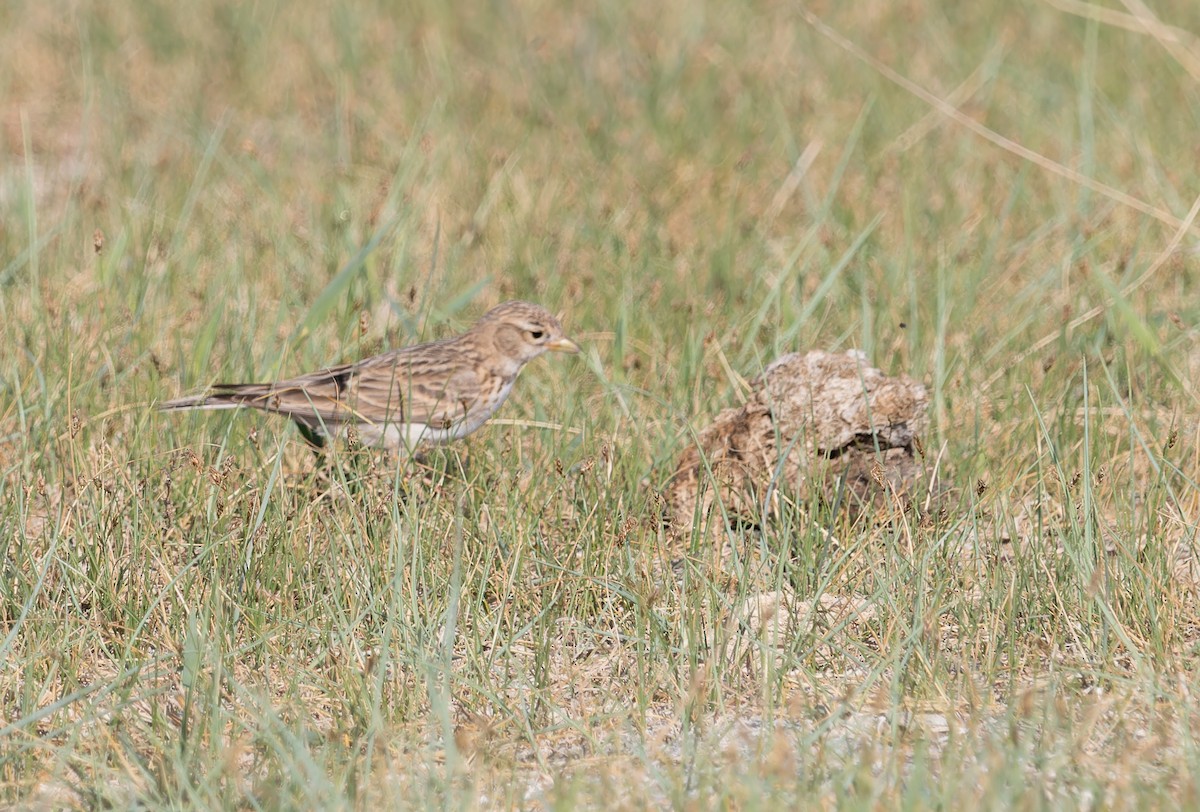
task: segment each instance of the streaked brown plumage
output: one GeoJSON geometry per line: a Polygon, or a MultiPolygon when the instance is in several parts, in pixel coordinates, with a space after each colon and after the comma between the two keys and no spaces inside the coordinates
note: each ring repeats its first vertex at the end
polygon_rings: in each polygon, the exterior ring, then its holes
{"type": "Polygon", "coordinates": [[[363,445],[410,451],[421,443],[440,443],[464,437],[477,429],[502,405],[523,365],[547,351],[578,352],[579,347],[566,337],[558,320],[541,306],[512,300],[493,308],[465,333],[460,336],[398,349],[359,361],[276,382],[252,384],[217,384],[209,393],[168,401],[158,407],[163,410],[255,408],[292,417],[309,440],[319,445],[330,436],[346,438],[352,428],[363,445]]]}

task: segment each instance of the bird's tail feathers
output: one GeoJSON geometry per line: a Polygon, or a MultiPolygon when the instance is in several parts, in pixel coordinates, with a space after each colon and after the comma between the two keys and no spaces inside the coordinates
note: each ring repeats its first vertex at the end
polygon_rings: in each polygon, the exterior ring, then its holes
{"type": "Polygon", "coordinates": [[[263,397],[270,392],[269,388],[256,384],[224,384],[215,386],[213,391],[203,394],[188,396],[163,402],[158,405],[158,411],[205,410],[226,410],[256,405],[252,402],[263,397]]]}

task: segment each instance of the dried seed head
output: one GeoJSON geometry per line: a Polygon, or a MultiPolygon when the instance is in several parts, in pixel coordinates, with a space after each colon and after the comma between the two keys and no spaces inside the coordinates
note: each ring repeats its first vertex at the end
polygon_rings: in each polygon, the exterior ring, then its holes
{"type": "Polygon", "coordinates": [[[885,469],[880,460],[876,459],[871,466],[870,473],[872,480],[881,487],[886,487],[887,485],[885,469]]]}

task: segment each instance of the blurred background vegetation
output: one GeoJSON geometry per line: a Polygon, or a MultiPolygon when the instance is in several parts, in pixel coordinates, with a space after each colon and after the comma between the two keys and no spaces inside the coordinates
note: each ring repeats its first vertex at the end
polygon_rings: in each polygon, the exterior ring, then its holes
{"type": "Polygon", "coordinates": [[[7,2],[0,9],[0,521],[4,558],[0,793],[27,804],[360,807],[383,802],[494,804],[821,802],[1119,807],[1195,798],[1195,597],[1197,298],[1195,206],[1200,186],[1200,3],[979,1],[556,3],[7,2]],[[884,619],[858,639],[842,628],[797,640],[761,679],[720,658],[701,642],[754,587],[712,575],[664,586],[665,535],[654,494],[693,429],[741,395],[740,383],[784,351],[862,347],[877,367],[923,380],[931,395],[930,459],[956,491],[950,522],[933,529],[841,527],[846,555],[822,558],[820,527],[784,523],[756,537],[776,559],[776,582],[872,598],[884,619]],[[212,382],[290,374],[462,329],[494,302],[519,296],[558,311],[585,354],[529,368],[496,424],[433,458],[443,478],[418,488],[391,461],[373,460],[360,496],[339,500],[290,426],[257,415],[165,417],[152,404],[212,382]],[[757,725],[735,748],[726,734],[732,718],[757,725]],[[887,70],[959,111],[956,121],[887,70]],[[915,704],[946,727],[910,725],[915,704]],[[818,653],[833,646],[852,661],[833,666],[818,653]]]}

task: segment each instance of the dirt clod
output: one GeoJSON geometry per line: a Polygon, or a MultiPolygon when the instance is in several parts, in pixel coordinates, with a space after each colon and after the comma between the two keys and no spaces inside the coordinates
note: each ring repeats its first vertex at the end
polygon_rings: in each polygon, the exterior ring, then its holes
{"type": "Polygon", "coordinates": [[[921,466],[913,452],[921,432],[926,428],[928,397],[924,386],[906,376],[891,377],[868,365],[865,354],[857,350],[835,353],[816,350],[785,355],[773,362],[752,384],[751,396],[743,406],[724,410],[696,436],[698,441],[681,454],[666,490],[672,527],[684,531],[710,518],[719,504],[731,522],[759,523],[783,498],[800,504],[815,496],[833,505],[842,490],[841,501],[853,514],[906,502],[921,477],[921,466]]]}

